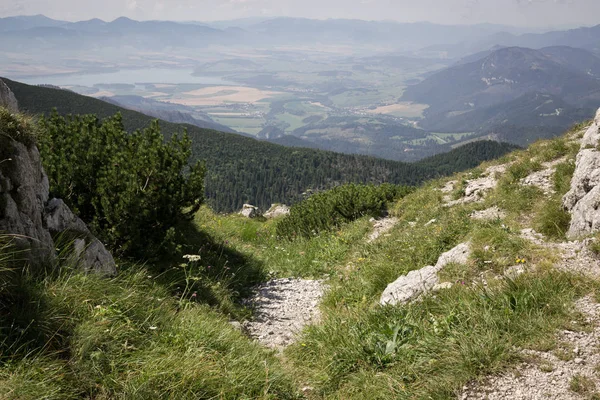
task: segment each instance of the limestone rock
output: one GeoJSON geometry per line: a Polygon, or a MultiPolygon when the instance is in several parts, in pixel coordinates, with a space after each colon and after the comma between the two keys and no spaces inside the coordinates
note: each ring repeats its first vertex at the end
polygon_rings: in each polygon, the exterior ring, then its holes
{"type": "Polygon", "coordinates": [[[436,268],[440,270],[450,263],[461,264],[466,264],[471,254],[470,243],[462,243],[447,252],[443,253],[439,258],[436,264],[436,268]]]}
{"type": "Polygon", "coordinates": [[[510,164],[502,164],[500,165],[488,167],[481,177],[476,179],[468,180],[464,192],[464,196],[457,200],[449,201],[449,198],[445,196],[446,207],[451,207],[460,204],[464,204],[483,201],[485,195],[496,187],[498,182],[496,178],[496,175],[504,173],[510,164]]]}
{"type": "Polygon", "coordinates": [[[48,179],[41,167],[40,154],[35,146],[27,146],[4,135],[0,135],[0,232],[12,236],[12,243],[20,253],[20,257],[34,266],[49,262],[55,259],[54,243],[50,234],[43,226],[44,205],[48,198],[49,186],[48,179]]]}
{"type": "Polygon", "coordinates": [[[59,237],[63,240],[74,240],[74,260],[79,267],[85,271],[92,271],[107,275],[113,274],[116,270],[116,265],[114,259],[111,254],[99,240],[90,232],[85,223],[74,214],[62,200],[58,199],[51,199],[45,209],[45,223],[52,236],[59,237]]]}
{"type": "Polygon", "coordinates": [[[264,217],[269,219],[276,218],[282,216],[289,215],[290,211],[290,209],[287,205],[281,204],[272,204],[272,205],[269,209],[264,215],[264,217]]]}
{"type": "Polygon", "coordinates": [[[367,243],[371,243],[377,239],[382,235],[390,231],[399,221],[396,217],[387,217],[380,220],[374,220],[373,232],[369,236],[367,243]]]}
{"type": "Polygon", "coordinates": [[[432,291],[436,291],[445,290],[449,289],[453,287],[453,284],[450,282],[444,282],[437,284],[433,287],[432,291]]]}
{"type": "Polygon", "coordinates": [[[477,220],[489,221],[493,220],[504,219],[506,216],[506,212],[496,206],[483,210],[473,212],[470,216],[472,219],[477,220]]]}
{"type": "Polygon", "coordinates": [[[439,283],[439,279],[437,275],[439,268],[434,266],[427,266],[419,270],[410,271],[407,275],[402,276],[392,283],[387,286],[380,299],[380,305],[387,305],[385,304],[393,305],[406,303],[417,298],[423,294],[431,291],[439,283]]]}
{"type": "Polygon", "coordinates": [[[72,241],[74,246],[74,255],[81,269],[108,274],[112,274],[116,271],[113,257],[99,241],[92,234],[85,225],[61,200],[53,199],[49,201],[49,181],[42,167],[39,151],[35,145],[22,143],[5,135],[0,135],[0,233],[12,236],[12,243],[18,252],[19,263],[24,261],[34,268],[42,268],[56,260],[55,239],[59,237],[72,241]]]}
{"type": "Polygon", "coordinates": [[[63,233],[70,233],[77,237],[86,237],[91,236],[91,234],[85,223],[75,215],[63,201],[59,199],[53,198],[47,204],[45,208],[45,223],[47,228],[53,236],[63,233]]]}
{"type": "Polygon", "coordinates": [[[582,148],[577,156],[575,171],[571,183],[571,189],[563,198],[563,207],[572,214],[572,218],[570,228],[567,234],[568,238],[573,238],[594,232],[600,230],[600,212],[598,209],[600,205],[600,152],[596,149],[600,135],[600,110],[599,110],[594,121],[590,127],[586,132],[582,140],[582,148]]]}
{"type": "Polygon", "coordinates": [[[243,215],[244,217],[251,218],[255,218],[259,216],[258,208],[252,205],[248,204],[244,204],[242,209],[239,214],[243,215]]]}
{"type": "Polygon", "coordinates": [[[7,108],[10,112],[14,113],[18,112],[18,103],[16,98],[13,93],[7,85],[0,79],[0,106],[7,108]]]}
{"type": "Polygon", "coordinates": [[[402,276],[392,283],[387,286],[380,299],[380,304],[384,305],[388,304],[393,305],[405,303],[416,299],[422,295],[435,290],[439,290],[451,287],[451,284],[440,284],[437,274],[442,269],[448,264],[453,263],[464,264],[467,262],[471,252],[469,243],[462,243],[451,250],[442,254],[439,258],[435,266],[427,266],[419,270],[411,271],[407,275],[402,276]]]}

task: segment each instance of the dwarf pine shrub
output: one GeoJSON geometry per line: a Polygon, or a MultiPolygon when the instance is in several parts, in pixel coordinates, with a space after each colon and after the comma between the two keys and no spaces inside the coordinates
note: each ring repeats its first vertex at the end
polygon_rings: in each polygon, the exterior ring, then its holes
{"type": "Polygon", "coordinates": [[[304,201],[292,207],[289,214],[277,224],[277,235],[284,238],[305,237],[310,237],[320,232],[329,230],[338,227],[342,224],[353,221],[364,216],[379,217],[386,207],[386,203],[404,196],[413,191],[410,187],[385,184],[379,186],[350,184],[341,186],[328,191],[315,194],[304,201]]]}
{"type": "Polygon", "coordinates": [[[154,121],[148,128],[130,133],[125,131],[120,113],[101,122],[94,115],[61,117],[56,112],[40,121],[41,132],[39,141],[44,167],[49,176],[52,195],[63,199],[95,232],[116,254],[146,257],[157,252],[173,236],[172,231],[181,212],[184,207],[197,206],[203,202],[204,164],[198,163],[188,168],[188,161],[191,155],[191,141],[185,132],[180,138],[176,135],[166,142],[160,131],[158,121],[154,121]]]}

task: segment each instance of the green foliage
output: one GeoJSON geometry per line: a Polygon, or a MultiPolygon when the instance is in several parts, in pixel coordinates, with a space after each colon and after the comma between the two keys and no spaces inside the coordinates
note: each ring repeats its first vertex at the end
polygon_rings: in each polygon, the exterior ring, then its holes
{"type": "Polygon", "coordinates": [[[439,154],[422,160],[416,163],[420,166],[433,169],[441,175],[446,175],[476,167],[483,162],[499,158],[512,151],[519,149],[518,146],[507,143],[499,143],[495,141],[483,140],[466,144],[446,153],[439,154]]]}
{"type": "Polygon", "coordinates": [[[110,248],[118,254],[146,257],[162,249],[184,207],[199,206],[203,199],[204,165],[197,163],[188,169],[187,165],[191,154],[191,142],[186,133],[181,137],[174,135],[165,143],[157,121],[153,122],[149,128],[128,133],[124,129],[120,114],[101,122],[94,116],[77,116],[65,118],[54,112],[50,117],[41,119],[40,126],[43,133],[38,140],[45,169],[50,179],[51,192],[65,201],[100,237],[110,248]]]}
{"type": "Polygon", "coordinates": [[[588,248],[596,257],[600,256],[600,235],[596,234],[595,236],[594,234],[593,240],[589,243],[588,248]]]}
{"type": "Polygon", "coordinates": [[[542,169],[542,165],[538,161],[533,161],[529,158],[526,158],[517,162],[516,162],[509,167],[506,172],[505,180],[512,184],[516,183],[520,180],[526,177],[533,172],[538,171],[542,169]]]}
{"type": "Polygon", "coordinates": [[[290,214],[281,220],[277,226],[277,235],[287,238],[303,237],[307,238],[315,235],[323,231],[327,231],[364,216],[379,217],[385,208],[387,203],[393,200],[404,196],[412,191],[411,188],[386,184],[378,186],[349,184],[337,187],[331,190],[315,194],[302,202],[295,205],[290,209],[290,214]]]}
{"type": "Polygon", "coordinates": [[[352,399],[420,398],[435,399],[454,399],[464,384],[471,379],[499,371],[505,364],[518,358],[514,349],[552,336],[556,328],[569,320],[569,305],[576,291],[572,286],[577,283],[566,275],[558,273],[544,273],[535,277],[523,276],[513,281],[509,279],[490,283],[489,287],[457,285],[453,288],[405,306],[333,310],[325,314],[322,324],[308,328],[299,342],[290,349],[289,354],[298,369],[309,375],[309,382],[323,398],[352,399]]]}
{"type": "Polygon", "coordinates": [[[535,227],[537,231],[548,237],[555,239],[564,239],[565,235],[569,228],[571,220],[571,215],[563,209],[561,202],[561,197],[555,197],[543,203],[537,213],[535,220],[535,227]]]}
{"type": "Polygon", "coordinates": [[[35,143],[37,134],[37,130],[31,119],[21,114],[13,114],[7,109],[0,106],[0,135],[5,135],[28,146],[35,143]]]}
{"type": "Polygon", "coordinates": [[[600,399],[600,394],[595,393],[596,385],[594,381],[589,377],[579,374],[575,374],[571,379],[569,383],[569,389],[574,392],[578,394],[583,396],[588,399],[600,399]]]}
{"type": "Polygon", "coordinates": [[[575,163],[572,161],[567,161],[556,166],[556,168],[553,177],[553,185],[555,190],[559,195],[563,195],[567,193],[570,189],[571,182],[575,169],[575,163]]]}
{"type": "Polygon", "coordinates": [[[177,301],[142,268],[137,267],[114,278],[106,278],[69,271],[65,266],[60,276],[41,281],[23,278],[23,287],[36,294],[34,298],[14,304],[11,315],[0,312],[0,345],[6,341],[6,330],[12,329],[21,335],[11,348],[0,348],[0,399],[66,399],[85,398],[108,399],[207,399],[211,398],[278,399],[296,398],[294,389],[275,356],[249,339],[230,325],[228,319],[205,306],[185,301],[177,301]],[[35,323],[23,321],[18,325],[10,326],[19,313],[36,317],[35,323]],[[44,340],[27,343],[28,338],[37,336],[44,340]],[[39,327],[52,328],[38,332],[39,327]]]}

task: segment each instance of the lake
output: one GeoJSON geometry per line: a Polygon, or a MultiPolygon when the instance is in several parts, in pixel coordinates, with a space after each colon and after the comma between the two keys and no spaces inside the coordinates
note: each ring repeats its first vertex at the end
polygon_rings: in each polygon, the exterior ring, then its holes
{"type": "Polygon", "coordinates": [[[97,84],[142,84],[146,83],[161,84],[195,84],[218,85],[233,85],[234,83],[215,76],[192,76],[193,69],[186,69],[146,68],[148,69],[123,69],[116,71],[101,73],[92,73],[68,74],[28,77],[18,77],[14,80],[33,85],[46,84],[58,86],[84,86],[91,87],[97,84]]]}

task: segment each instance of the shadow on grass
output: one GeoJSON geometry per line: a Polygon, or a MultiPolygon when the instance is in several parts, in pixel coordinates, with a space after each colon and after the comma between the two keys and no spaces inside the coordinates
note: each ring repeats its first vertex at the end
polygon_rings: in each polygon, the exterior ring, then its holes
{"type": "MultiPolygon", "coordinates": [[[[262,263],[256,259],[231,248],[226,241],[222,242],[201,231],[190,221],[181,221],[177,228],[174,242],[178,244],[177,249],[156,262],[148,262],[144,265],[130,263],[122,266],[123,274],[144,270],[148,273],[148,287],[155,284],[163,287],[177,299],[180,307],[193,302],[206,304],[235,319],[247,318],[250,312],[241,302],[249,294],[253,286],[266,280],[262,263]],[[200,256],[199,261],[192,263],[182,257],[187,254],[200,256]]],[[[79,273],[63,259],[57,266],[30,271],[23,264],[4,266],[0,261],[0,364],[13,358],[41,351],[50,351],[61,357],[68,357],[69,339],[78,322],[76,316],[68,315],[68,311],[52,309],[48,296],[61,296],[60,292],[50,294],[46,289],[49,283],[64,279],[68,282],[67,276],[79,273]]],[[[106,288],[109,293],[109,287],[116,284],[112,278],[106,278],[106,288]]],[[[145,283],[141,280],[138,284],[143,292],[145,283]]]]}
{"type": "Polygon", "coordinates": [[[0,275],[0,363],[8,361],[14,356],[30,354],[40,350],[45,350],[64,357],[68,356],[68,337],[72,328],[69,319],[55,318],[54,312],[48,304],[46,295],[43,290],[42,275],[36,276],[21,268],[4,269],[0,275]]]}
{"type": "Polygon", "coordinates": [[[217,308],[227,314],[247,314],[240,302],[250,295],[252,287],[263,282],[267,279],[263,263],[256,258],[240,252],[230,247],[228,241],[217,240],[207,233],[199,229],[192,221],[184,220],[179,223],[176,230],[175,242],[178,247],[170,254],[165,256],[153,265],[148,264],[146,268],[154,275],[157,282],[168,287],[176,297],[204,303],[217,308]],[[187,255],[199,256],[199,260],[193,262],[183,257],[187,255]]]}

